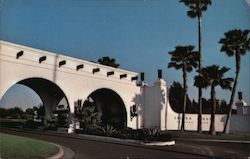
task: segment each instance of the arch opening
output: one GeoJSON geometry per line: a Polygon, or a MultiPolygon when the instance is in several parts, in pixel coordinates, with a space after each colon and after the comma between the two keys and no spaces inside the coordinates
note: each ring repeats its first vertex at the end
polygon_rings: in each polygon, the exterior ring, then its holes
{"type": "Polygon", "coordinates": [[[106,88],[101,88],[103,89],[99,89],[91,93],[87,98],[93,100],[94,105],[96,106],[97,110],[101,115],[101,124],[104,125],[111,125],[114,127],[119,129],[127,126],[127,113],[125,105],[123,101],[119,95],[114,91],[106,88]]]}
{"type": "MultiPolygon", "coordinates": [[[[56,117],[57,124],[59,123],[58,127],[68,127],[69,119],[69,106],[68,101],[63,91],[54,83],[46,79],[40,78],[30,78],[22,80],[21,80],[11,87],[9,89],[5,94],[4,96],[8,95],[9,97],[5,98],[8,100],[12,99],[15,102],[20,105],[25,105],[27,104],[26,108],[20,108],[24,110],[28,107],[31,108],[36,105],[37,107],[37,111],[40,111],[39,117],[33,119],[34,121],[38,119],[42,122],[40,123],[47,125],[47,121],[52,118],[55,119],[56,117]],[[15,96],[19,94],[29,94],[22,98],[15,101],[15,96]],[[29,101],[33,101],[34,99],[37,104],[31,106],[29,101]],[[19,87],[23,87],[16,92],[15,91],[15,87],[19,87]],[[12,93],[7,93],[10,91],[12,93]]],[[[5,108],[6,102],[1,104],[3,108],[4,106],[5,108]]],[[[38,116],[36,111],[35,115],[33,116],[38,116]]]]}

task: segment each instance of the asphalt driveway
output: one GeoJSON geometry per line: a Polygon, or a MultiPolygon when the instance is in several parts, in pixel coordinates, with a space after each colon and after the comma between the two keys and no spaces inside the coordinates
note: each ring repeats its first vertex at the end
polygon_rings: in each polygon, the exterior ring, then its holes
{"type": "Polygon", "coordinates": [[[141,158],[145,159],[176,158],[227,158],[248,158],[250,155],[250,144],[236,143],[223,143],[203,141],[185,141],[177,140],[176,145],[172,146],[156,147],[158,146],[145,146],[128,143],[122,143],[106,142],[83,138],[79,137],[79,135],[73,134],[67,134],[49,133],[30,131],[15,131],[5,130],[1,129],[1,131],[6,133],[35,138],[52,142],[68,147],[75,152],[75,159],[81,159],[88,158],[92,159],[101,158],[131,159],[141,159],[141,158]]]}

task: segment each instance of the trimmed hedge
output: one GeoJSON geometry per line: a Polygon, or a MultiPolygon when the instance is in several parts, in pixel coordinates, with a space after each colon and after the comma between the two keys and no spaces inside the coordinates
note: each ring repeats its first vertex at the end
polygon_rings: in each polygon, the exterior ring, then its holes
{"type": "Polygon", "coordinates": [[[164,131],[160,131],[160,130],[155,128],[149,129],[142,129],[134,130],[130,128],[126,128],[119,130],[117,130],[113,128],[108,128],[108,129],[104,127],[105,128],[99,128],[87,129],[77,130],[74,132],[81,134],[95,135],[102,136],[106,136],[123,139],[127,139],[138,140],[146,142],[155,141],[172,141],[172,135],[164,131]]]}
{"type": "Polygon", "coordinates": [[[0,127],[14,128],[18,128],[23,127],[24,123],[25,125],[26,120],[18,119],[0,119],[0,127]]]}

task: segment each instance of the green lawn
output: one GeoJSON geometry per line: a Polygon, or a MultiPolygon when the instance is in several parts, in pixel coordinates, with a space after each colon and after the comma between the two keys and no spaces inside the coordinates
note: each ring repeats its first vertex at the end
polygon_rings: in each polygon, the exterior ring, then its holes
{"type": "Polygon", "coordinates": [[[173,138],[191,138],[206,139],[210,139],[227,140],[235,140],[250,141],[250,134],[239,134],[241,135],[235,134],[223,134],[221,133],[216,135],[212,135],[208,134],[208,132],[199,133],[195,132],[187,131],[181,132],[183,131],[166,131],[171,134],[173,138]]]}
{"type": "Polygon", "coordinates": [[[0,158],[3,159],[43,159],[53,155],[57,153],[58,152],[58,148],[50,143],[34,139],[23,137],[1,133],[0,134],[0,158]]]}

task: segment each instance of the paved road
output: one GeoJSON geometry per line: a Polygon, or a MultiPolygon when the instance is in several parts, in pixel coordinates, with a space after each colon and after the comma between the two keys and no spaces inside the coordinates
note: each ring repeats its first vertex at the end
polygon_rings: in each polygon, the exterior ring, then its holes
{"type": "Polygon", "coordinates": [[[213,156],[220,158],[220,157],[233,158],[248,158],[250,151],[250,144],[228,143],[202,142],[194,141],[177,141],[176,145],[172,146],[157,147],[136,145],[134,144],[122,144],[116,143],[95,141],[91,140],[81,139],[76,135],[60,135],[47,134],[31,132],[21,132],[1,130],[2,132],[6,132],[10,134],[13,134],[35,138],[57,143],[64,146],[69,147],[76,153],[75,159],[94,158],[103,158],[130,159],[134,158],[137,159],[144,158],[148,159],[155,158],[159,159],[162,158],[210,158],[213,156]]]}

